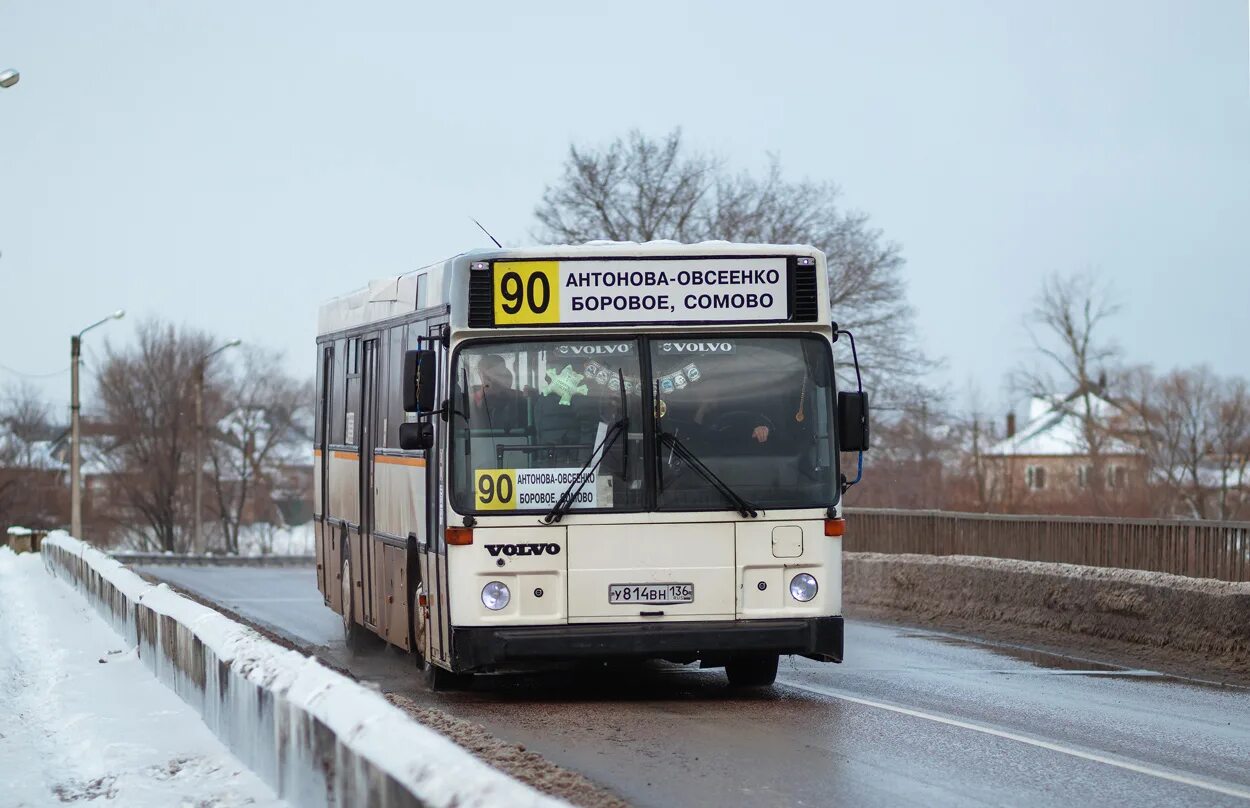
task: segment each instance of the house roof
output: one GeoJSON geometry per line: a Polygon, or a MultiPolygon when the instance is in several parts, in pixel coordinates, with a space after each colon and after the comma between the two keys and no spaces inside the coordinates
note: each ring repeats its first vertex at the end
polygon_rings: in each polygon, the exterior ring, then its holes
{"type": "MultiPolygon", "coordinates": [[[[1038,456],[1081,457],[1089,454],[1085,439],[1083,426],[1087,405],[1089,414],[1105,424],[1120,411],[1113,402],[1095,393],[1085,396],[1078,391],[1066,397],[1054,396],[1035,396],[1030,399],[1028,420],[1014,436],[1006,438],[988,448],[986,454],[993,456],[1038,456]]],[[[1137,449],[1124,441],[1109,437],[1103,449],[1103,454],[1124,455],[1138,454],[1137,449]]]]}

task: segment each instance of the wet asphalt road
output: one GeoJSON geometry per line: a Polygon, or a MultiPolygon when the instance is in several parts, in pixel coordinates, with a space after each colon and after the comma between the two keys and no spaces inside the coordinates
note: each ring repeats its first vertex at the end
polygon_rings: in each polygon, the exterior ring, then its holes
{"type": "Polygon", "coordinates": [[[379,686],[477,723],[588,777],[637,805],[1063,805],[1250,805],[1250,688],[1223,687],[917,629],[853,621],[847,625],[845,664],[827,665],[796,658],[783,661],[777,687],[763,693],[741,694],[727,690],[722,672],[674,666],[481,677],[469,693],[430,693],[413,668],[411,658],[390,648],[352,658],[343,647],[339,617],[322,605],[312,568],[153,567],[142,570],[254,620],[379,686]]]}

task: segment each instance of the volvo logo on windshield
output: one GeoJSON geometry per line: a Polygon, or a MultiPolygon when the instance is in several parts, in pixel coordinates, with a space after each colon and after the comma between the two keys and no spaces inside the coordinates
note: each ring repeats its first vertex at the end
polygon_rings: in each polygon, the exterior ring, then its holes
{"type": "Polygon", "coordinates": [[[488,544],[484,546],[492,557],[505,556],[528,556],[555,555],[559,554],[561,547],[555,543],[528,543],[524,544],[488,544]]]}
{"type": "Polygon", "coordinates": [[[563,355],[606,355],[627,354],[632,352],[632,343],[627,342],[618,344],[580,345],[559,345],[556,351],[563,355]]]}
{"type": "Polygon", "coordinates": [[[664,354],[685,354],[702,353],[706,354],[717,353],[732,353],[734,349],[734,343],[727,341],[674,341],[661,343],[660,352],[664,354]]]}

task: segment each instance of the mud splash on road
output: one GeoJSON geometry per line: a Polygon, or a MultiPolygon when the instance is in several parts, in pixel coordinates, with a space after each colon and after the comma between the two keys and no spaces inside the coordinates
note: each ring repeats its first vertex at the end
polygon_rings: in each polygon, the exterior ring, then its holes
{"type": "Polygon", "coordinates": [[[490,765],[544,793],[567,801],[582,808],[629,808],[629,804],[581,775],[558,766],[540,755],[526,750],[523,746],[500,740],[479,724],[454,717],[441,710],[418,706],[411,698],[395,693],[387,693],[384,698],[417,721],[438,732],[472,753],[490,765]]]}

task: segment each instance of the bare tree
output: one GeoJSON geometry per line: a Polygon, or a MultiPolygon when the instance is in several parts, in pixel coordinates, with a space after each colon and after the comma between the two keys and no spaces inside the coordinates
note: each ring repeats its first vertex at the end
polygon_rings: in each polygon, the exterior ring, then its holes
{"type": "Polygon", "coordinates": [[[658,239],[699,240],[701,206],[715,181],[717,161],[706,156],[684,152],[679,128],[658,142],[635,130],[601,150],[571,146],[561,182],[547,188],[535,214],[544,229],[546,241],[569,243],[598,239],[645,241],[658,239]]]}
{"type": "Polygon", "coordinates": [[[1060,406],[1070,409],[1080,422],[1080,450],[1089,457],[1091,506],[1096,514],[1107,510],[1105,483],[1106,451],[1114,437],[1107,423],[1111,414],[1106,411],[1108,375],[1119,356],[1119,350],[1104,334],[1106,323],[1119,311],[1119,306],[1108,289],[1097,282],[1090,273],[1063,276],[1055,274],[1046,278],[1031,315],[1030,337],[1042,361],[1041,366],[1019,370],[1014,374],[1013,385],[1029,395],[1060,401],[1060,406]]]}
{"type": "Polygon", "coordinates": [[[208,457],[212,467],[212,484],[226,552],[237,553],[240,549],[240,528],[251,521],[271,523],[274,506],[270,502],[257,519],[249,519],[249,508],[256,512],[258,504],[266,502],[261,496],[276,485],[276,463],[289,448],[305,449],[312,439],[301,430],[314,395],[308,383],[295,380],[282,371],[280,355],[254,348],[244,349],[242,366],[221,387],[221,394],[209,409],[219,414],[210,430],[208,457]]]}
{"type": "Polygon", "coordinates": [[[1132,429],[1124,436],[1137,444],[1149,461],[1155,496],[1160,513],[1197,518],[1235,519],[1247,505],[1247,468],[1250,464],[1250,391],[1243,379],[1223,379],[1204,366],[1174,370],[1159,378],[1147,369],[1136,369],[1125,382],[1123,404],[1133,414],[1132,429]]]}
{"type": "Polygon", "coordinates": [[[146,548],[167,551],[184,551],[188,540],[190,454],[194,437],[193,387],[196,365],[212,344],[208,334],[150,320],[139,325],[137,344],[128,350],[108,346],[98,377],[98,392],[106,428],[97,457],[109,470],[109,493],[113,506],[110,518],[146,548]]]}
{"type": "Polygon", "coordinates": [[[862,366],[873,388],[877,411],[899,411],[907,404],[916,405],[931,394],[918,388],[917,379],[933,367],[916,345],[913,309],[907,304],[901,250],[870,225],[867,215],[838,207],[839,190],[832,182],[786,181],[775,157],[762,177],[725,172],[721,159],[690,151],[684,146],[680,130],[675,130],[657,141],[637,131],[601,149],[572,146],[560,180],[547,188],[534,214],[542,227],[535,237],[546,242],[580,242],[598,239],[635,240],[673,239],[686,242],[716,239],[735,241],[812,244],[826,253],[833,318],[858,334],[862,366]]]}
{"type": "Polygon", "coordinates": [[[980,390],[974,384],[969,387],[967,408],[956,420],[956,428],[961,446],[959,467],[962,495],[955,508],[986,512],[1008,510],[1011,504],[1010,463],[996,463],[987,451],[1000,437],[993,417],[986,414],[980,390]]]}
{"type": "Polygon", "coordinates": [[[1229,379],[1222,384],[1212,448],[1219,481],[1217,518],[1227,520],[1240,519],[1250,501],[1250,389],[1244,379],[1229,379]]]}
{"type": "Polygon", "coordinates": [[[16,450],[14,462],[28,466],[37,461],[34,455],[36,443],[52,438],[51,408],[36,388],[24,382],[8,387],[0,398],[0,421],[13,440],[16,450]]]}
{"type": "MultiPolygon", "coordinates": [[[[1176,510],[1181,491],[1185,484],[1185,470],[1180,460],[1184,440],[1182,419],[1178,417],[1173,395],[1164,393],[1164,382],[1147,365],[1127,369],[1120,374],[1117,383],[1118,401],[1129,417],[1119,425],[1116,434],[1120,439],[1137,447],[1144,456],[1155,504],[1154,512],[1159,515],[1172,515],[1176,510]]],[[[1175,390],[1177,385],[1173,382],[1168,384],[1169,391],[1175,390]]]]}
{"type": "Polygon", "coordinates": [[[51,408],[36,388],[26,382],[7,387],[0,395],[0,524],[21,524],[28,527],[45,529],[57,526],[61,520],[62,481],[56,464],[47,449],[56,432],[50,418],[51,408]]]}

